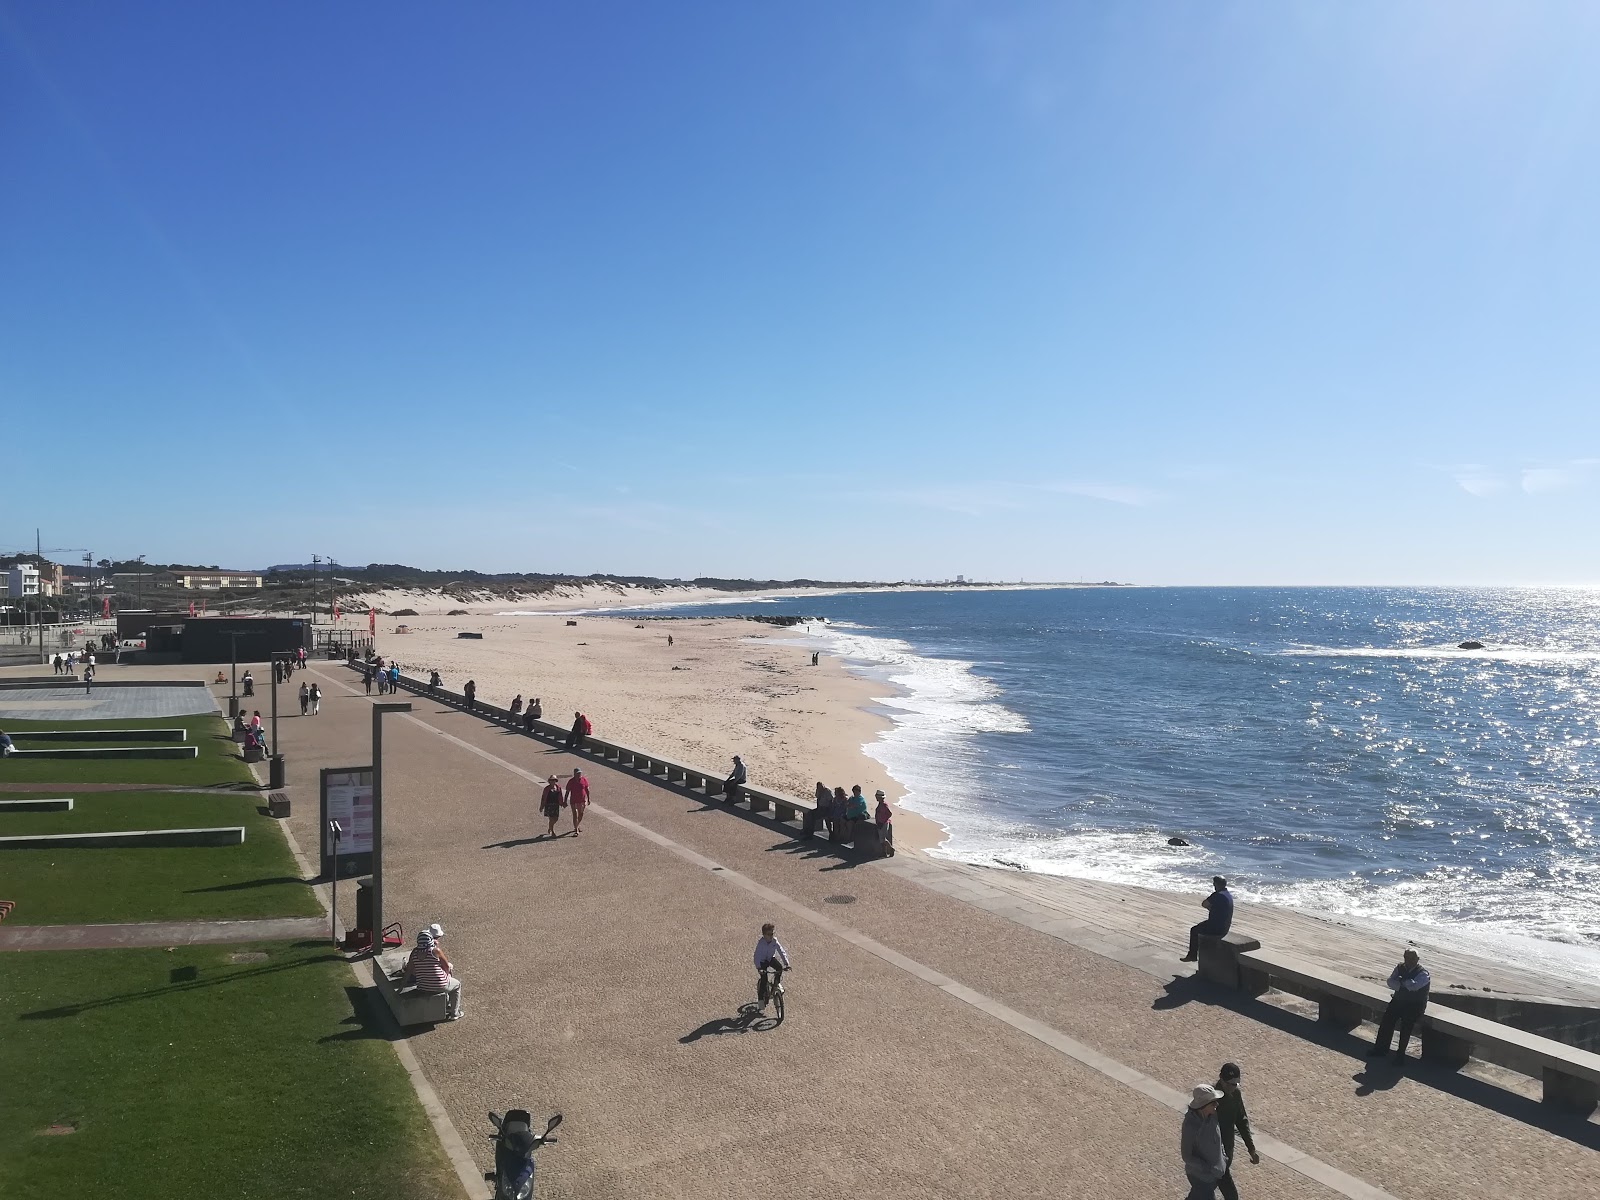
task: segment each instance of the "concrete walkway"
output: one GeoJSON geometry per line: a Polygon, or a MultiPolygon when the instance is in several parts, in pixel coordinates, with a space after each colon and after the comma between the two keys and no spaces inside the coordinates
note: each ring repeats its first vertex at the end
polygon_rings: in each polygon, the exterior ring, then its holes
{"type": "Polygon", "coordinates": [[[118,924],[11,926],[0,924],[0,951],[100,949],[301,940],[329,937],[328,922],[322,918],[274,918],[268,919],[123,923],[118,924]]]}
{"type": "MultiPolygon", "coordinates": [[[[1476,1079],[1423,1066],[1367,1070],[1360,1038],[1329,1034],[1289,1012],[1265,1021],[1177,974],[1132,966],[930,885],[918,872],[960,870],[910,857],[859,866],[656,782],[574,757],[417,698],[414,717],[390,718],[386,740],[388,918],[445,924],[447,950],[464,976],[467,1019],[408,1040],[479,1162],[487,1164],[482,1113],[510,1105],[567,1114],[561,1143],[541,1156],[541,1196],[749,1196],[777,1163],[785,1196],[1181,1195],[1175,1102],[1226,1059],[1241,1062],[1266,1161],[1238,1168],[1245,1197],[1355,1196],[1454,1197],[1518,1192],[1556,1198],[1593,1196],[1596,1129],[1476,1079]],[[754,986],[749,954],[761,921],[772,919],[797,963],[783,1025],[737,1019],[754,986]],[[597,803],[580,836],[541,841],[533,780],[580,763],[593,779],[597,803]]],[[[316,767],[366,761],[371,708],[341,668],[318,663],[324,714],[283,721],[296,837],[317,844],[316,767]]],[[[1150,945],[1168,944],[1166,929],[1144,935],[1150,945]]]]}

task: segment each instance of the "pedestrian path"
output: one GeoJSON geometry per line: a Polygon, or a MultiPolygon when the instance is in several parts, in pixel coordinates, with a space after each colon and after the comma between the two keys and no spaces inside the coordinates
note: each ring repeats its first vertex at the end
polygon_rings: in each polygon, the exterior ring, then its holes
{"type": "Polygon", "coordinates": [[[0,951],[102,949],[323,939],[329,936],[328,922],[321,917],[70,925],[0,925],[0,951]]]}
{"type": "MultiPolygon", "coordinates": [[[[412,927],[439,920],[466,984],[468,1019],[408,1040],[457,1127],[475,1129],[485,1109],[510,1104],[565,1111],[572,1135],[541,1162],[541,1185],[552,1195],[746,1197],[750,1160],[784,1160],[787,1196],[1179,1195],[1174,1103],[1226,1059],[1243,1063],[1255,1121],[1272,1148],[1261,1166],[1240,1168],[1247,1198],[1359,1195],[1441,1200],[1488,1193],[1498,1177],[1545,1197],[1591,1197],[1595,1154],[1584,1126],[1543,1121],[1538,1105],[1419,1064],[1391,1077],[1368,1076],[1360,1040],[1327,1037],[1287,1016],[1275,1024],[1176,989],[1175,951],[1161,944],[1169,969],[1138,968],[906,875],[916,856],[859,864],[657,781],[518,736],[416,697],[410,717],[390,717],[385,738],[386,915],[412,927]],[[797,964],[783,1026],[747,1028],[730,1017],[753,986],[749,952],[758,924],[774,918],[797,964]],[[593,779],[597,806],[581,837],[540,840],[536,782],[579,765],[593,779]]],[[[315,843],[314,768],[364,760],[372,709],[337,668],[316,667],[327,694],[323,717],[285,723],[297,837],[315,843]]]]}

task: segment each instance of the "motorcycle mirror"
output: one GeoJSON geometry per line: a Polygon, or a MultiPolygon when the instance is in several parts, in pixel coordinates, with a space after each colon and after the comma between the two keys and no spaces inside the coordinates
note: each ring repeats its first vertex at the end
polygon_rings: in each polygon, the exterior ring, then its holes
{"type": "Polygon", "coordinates": [[[545,1132],[546,1137],[557,1128],[562,1123],[563,1117],[561,1113],[557,1113],[549,1119],[545,1132]]]}
{"type": "Polygon", "coordinates": [[[502,1118],[497,1114],[492,1111],[488,1113],[488,1118],[490,1122],[498,1131],[502,1126],[502,1118]]]}

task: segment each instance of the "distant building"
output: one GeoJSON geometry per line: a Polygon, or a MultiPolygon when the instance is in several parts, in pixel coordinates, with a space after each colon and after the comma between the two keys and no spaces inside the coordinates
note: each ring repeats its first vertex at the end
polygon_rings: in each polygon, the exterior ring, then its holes
{"type": "Polygon", "coordinates": [[[6,569],[7,595],[11,598],[38,597],[41,593],[41,576],[38,568],[32,565],[22,564],[6,569]]]}
{"type": "Polygon", "coordinates": [[[181,587],[187,590],[219,590],[229,588],[252,588],[259,589],[263,587],[263,575],[228,572],[214,572],[201,574],[184,574],[179,577],[181,587]]]}

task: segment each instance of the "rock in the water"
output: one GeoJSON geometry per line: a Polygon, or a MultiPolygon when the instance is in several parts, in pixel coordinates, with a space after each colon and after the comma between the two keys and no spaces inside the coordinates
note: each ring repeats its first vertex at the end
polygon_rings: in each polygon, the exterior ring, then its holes
{"type": "Polygon", "coordinates": [[[466,609],[450,609],[446,615],[450,616],[471,615],[466,609]]]}
{"type": "Polygon", "coordinates": [[[1485,648],[1483,643],[1472,640],[1459,643],[1458,648],[1465,650],[1480,650],[1485,648]]]}
{"type": "Polygon", "coordinates": [[[1191,843],[1182,837],[1172,837],[1167,840],[1167,845],[1175,847],[1186,847],[1191,846],[1191,843]]]}

